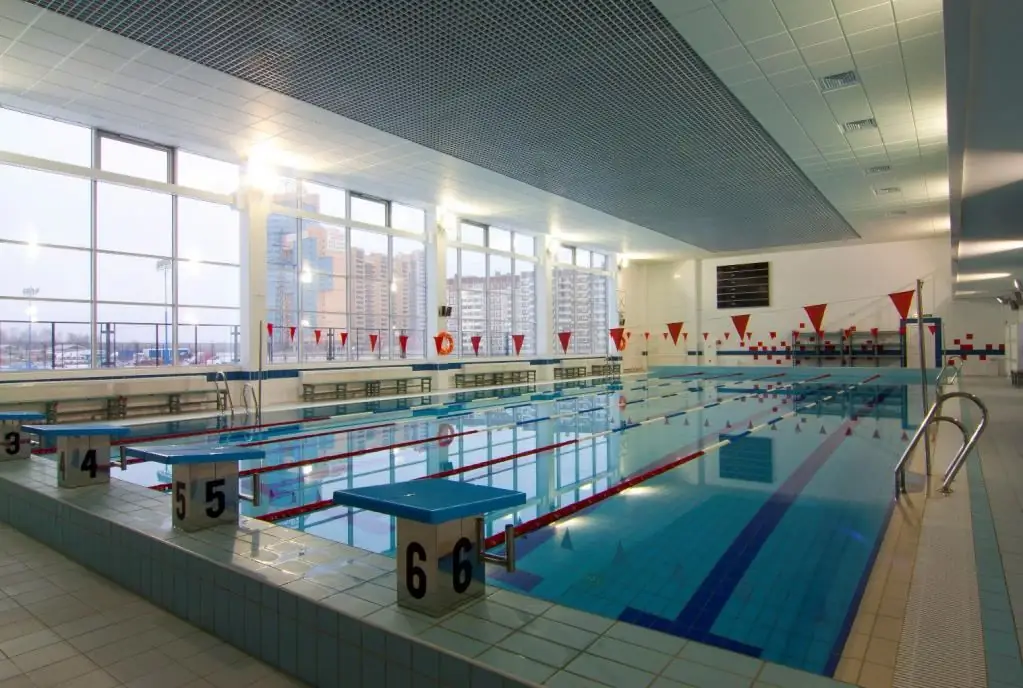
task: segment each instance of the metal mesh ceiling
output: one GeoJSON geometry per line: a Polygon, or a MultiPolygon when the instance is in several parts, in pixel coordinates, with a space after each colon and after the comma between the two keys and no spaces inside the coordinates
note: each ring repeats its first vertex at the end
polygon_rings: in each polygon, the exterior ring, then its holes
{"type": "Polygon", "coordinates": [[[735,250],[856,238],[857,234],[735,98],[648,0],[160,0],[29,0],[38,5],[295,98],[708,250],[735,250]]]}

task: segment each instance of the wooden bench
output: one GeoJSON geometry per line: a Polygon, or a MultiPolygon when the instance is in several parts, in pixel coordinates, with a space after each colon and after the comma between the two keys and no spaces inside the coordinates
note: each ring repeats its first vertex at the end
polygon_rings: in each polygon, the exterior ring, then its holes
{"type": "Polygon", "coordinates": [[[615,376],[621,374],[621,364],[595,364],[591,366],[591,376],[615,376]]]}
{"type": "Polygon", "coordinates": [[[587,368],[584,366],[564,366],[566,367],[554,368],[554,379],[573,379],[587,376],[587,368]]]}
{"type": "Polygon", "coordinates": [[[409,369],[401,368],[394,371],[388,371],[384,369],[367,369],[361,379],[354,376],[358,373],[354,369],[343,372],[338,370],[306,371],[301,374],[302,396],[303,401],[315,401],[325,399],[346,399],[378,397],[384,395],[403,395],[411,392],[428,393],[432,391],[432,377],[411,375],[409,369]],[[348,379],[339,377],[347,372],[348,379]]]}
{"type": "Polygon", "coordinates": [[[511,384],[527,384],[536,382],[536,372],[533,368],[525,370],[503,370],[474,373],[459,373],[454,376],[455,388],[466,388],[499,386],[511,384]]]}

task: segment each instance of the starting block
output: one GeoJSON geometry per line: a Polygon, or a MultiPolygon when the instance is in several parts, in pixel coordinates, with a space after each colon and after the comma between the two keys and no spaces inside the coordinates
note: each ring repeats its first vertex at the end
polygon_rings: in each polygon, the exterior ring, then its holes
{"type": "Polygon", "coordinates": [[[55,438],[57,443],[58,479],[58,487],[71,488],[110,483],[110,447],[112,438],[130,435],[130,428],[111,424],[53,424],[51,425],[23,425],[23,432],[37,435],[42,439],[55,438]]]}
{"type": "Polygon", "coordinates": [[[0,412],[0,461],[27,459],[31,453],[31,445],[23,430],[25,422],[34,422],[45,421],[45,414],[37,412],[0,412]]]}
{"type": "Polygon", "coordinates": [[[440,616],[467,600],[482,596],[485,591],[485,562],[500,564],[513,572],[515,563],[514,528],[510,523],[506,528],[506,556],[486,555],[483,549],[485,513],[512,508],[526,503],[526,493],[511,490],[442,479],[422,479],[413,481],[336,491],[333,497],[333,504],[356,507],[397,517],[397,604],[434,616],[440,616]]]}
{"type": "Polygon", "coordinates": [[[171,514],[174,525],[189,532],[238,521],[240,500],[249,501],[258,507],[260,498],[260,475],[252,475],[252,496],[242,494],[239,487],[239,462],[246,460],[261,460],[265,458],[265,450],[230,446],[222,447],[206,447],[199,445],[173,445],[169,446],[126,447],[124,457],[141,459],[172,466],[171,514]]]}

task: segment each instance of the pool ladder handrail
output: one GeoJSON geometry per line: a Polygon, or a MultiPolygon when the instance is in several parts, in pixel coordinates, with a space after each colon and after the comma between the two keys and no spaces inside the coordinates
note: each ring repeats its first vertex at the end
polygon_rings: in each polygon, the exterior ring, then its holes
{"type": "Polygon", "coordinates": [[[514,573],[516,568],[515,525],[508,523],[505,528],[505,555],[503,556],[486,552],[485,522],[483,517],[477,517],[475,522],[476,534],[476,544],[478,553],[477,562],[482,563],[491,563],[504,567],[507,572],[514,573]]]}
{"type": "Polygon", "coordinates": [[[988,424],[988,408],[976,395],[961,391],[938,394],[934,403],[930,408],[895,467],[896,501],[900,494],[906,494],[906,465],[913,451],[932,423],[948,422],[957,426],[963,435],[963,443],[945,471],[940,491],[944,494],[952,493],[951,484],[988,424]],[[974,403],[981,411],[981,419],[974,431],[968,436],[966,428],[959,420],[949,416],[939,415],[943,403],[954,398],[964,398],[974,403]]]}
{"type": "Polygon", "coordinates": [[[218,406],[222,397],[225,401],[226,409],[221,409],[229,411],[232,417],[234,416],[234,405],[229,385],[226,378],[226,374],[222,371],[217,371],[214,375],[213,380],[218,396],[218,406]],[[223,382],[223,389],[221,389],[220,382],[223,382]]]}
{"type": "Polygon", "coordinates": [[[261,414],[261,410],[259,400],[254,386],[249,383],[244,383],[242,390],[244,406],[247,416],[253,408],[258,419],[261,414]],[[252,400],[252,407],[250,407],[249,400],[250,395],[252,400]]]}

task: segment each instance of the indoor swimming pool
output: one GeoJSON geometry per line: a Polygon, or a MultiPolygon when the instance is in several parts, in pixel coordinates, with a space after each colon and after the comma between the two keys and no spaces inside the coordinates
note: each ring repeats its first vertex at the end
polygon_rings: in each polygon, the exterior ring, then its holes
{"type": "MultiPolygon", "coordinates": [[[[243,504],[245,513],[373,552],[394,555],[395,529],[392,517],[329,504],[335,490],[434,476],[520,490],[528,499],[520,509],[488,515],[488,544],[499,551],[506,524],[517,526],[517,572],[488,571],[490,584],[820,674],[833,674],[891,510],[892,469],[921,410],[899,373],[816,369],[782,371],[716,369],[712,372],[671,371],[598,384],[562,384],[476,393],[479,398],[443,394],[409,400],[311,407],[263,419],[270,427],[218,430],[196,420],[190,429],[158,423],[135,426],[131,445],[153,435],[160,444],[173,432],[176,442],[241,443],[266,449],[267,460],[240,468],[260,472],[261,504],[243,504]]],[[[143,485],[160,486],[171,479],[164,467],[142,462],[112,475],[143,485]]]]}

